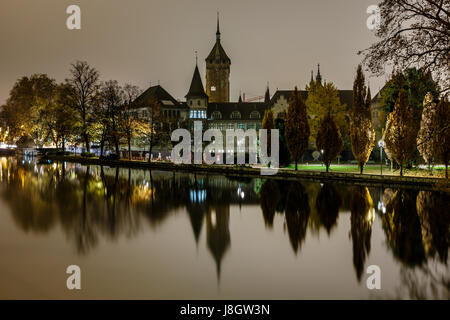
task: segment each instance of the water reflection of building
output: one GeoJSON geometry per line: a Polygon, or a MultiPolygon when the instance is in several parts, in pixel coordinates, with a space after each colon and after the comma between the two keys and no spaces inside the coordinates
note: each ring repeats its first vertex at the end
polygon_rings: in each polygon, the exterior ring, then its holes
{"type": "Polygon", "coordinates": [[[360,188],[355,191],[353,187],[325,185],[266,179],[263,184],[259,179],[241,179],[212,175],[124,169],[58,163],[42,164],[14,159],[2,158],[0,162],[0,197],[11,209],[12,217],[20,229],[29,232],[45,234],[58,227],[66,234],[68,239],[80,254],[87,254],[102,241],[115,240],[122,236],[133,237],[143,231],[146,225],[157,229],[170,217],[185,211],[189,218],[194,240],[198,244],[204,231],[206,246],[214,261],[219,275],[231,247],[230,221],[232,205],[267,206],[272,214],[261,214],[266,223],[273,222],[273,214],[284,215],[289,245],[297,253],[306,239],[306,233],[323,228],[329,232],[337,222],[339,210],[351,212],[350,226],[353,248],[353,261],[358,279],[369,255],[373,212],[370,197],[385,204],[386,210],[377,210],[386,235],[386,240],[394,255],[403,265],[423,265],[425,259],[437,257],[443,263],[447,263],[449,243],[450,217],[446,210],[449,206],[449,194],[429,191],[383,190],[370,190],[371,197],[365,188],[360,188]]]}
{"type": "Polygon", "coordinates": [[[220,279],[221,269],[221,264],[226,252],[230,246],[230,233],[229,229],[230,209],[228,205],[223,205],[221,206],[216,206],[209,208],[206,218],[207,232],[207,242],[208,248],[212,255],[216,263],[217,275],[220,279]]]}

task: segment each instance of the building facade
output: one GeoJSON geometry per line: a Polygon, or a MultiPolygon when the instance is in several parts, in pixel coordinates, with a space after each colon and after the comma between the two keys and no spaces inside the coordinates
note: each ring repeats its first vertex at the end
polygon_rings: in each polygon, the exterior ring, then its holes
{"type": "MultiPolygon", "coordinates": [[[[233,129],[240,129],[244,130],[253,129],[257,131],[261,129],[265,111],[271,109],[274,113],[274,118],[285,118],[293,90],[277,90],[271,97],[268,85],[266,89],[263,102],[244,101],[240,95],[237,102],[230,102],[230,78],[231,61],[221,43],[221,35],[218,16],[217,23],[216,40],[211,51],[205,60],[206,64],[205,77],[205,88],[203,83],[197,63],[196,63],[190,85],[184,101],[178,101],[159,85],[151,87],[144,92],[137,100],[136,116],[143,118],[149,115],[147,110],[152,102],[156,101],[161,105],[163,117],[162,124],[171,130],[181,127],[194,130],[194,122],[201,121],[202,130],[211,129],[218,129],[222,131],[233,129]]],[[[353,90],[339,90],[339,95],[341,102],[346,104],[347,110],[351,108],[353,103],[353,90]]],[[[318,83],[322,84],[322,77],[319,64],[315,79],[318,83]]],[[[306,101],[309,92],[300,89],[301,97],[306,101]]],[[[311,70],[311,81],[313,81],[313,74],[311,70]]]]}

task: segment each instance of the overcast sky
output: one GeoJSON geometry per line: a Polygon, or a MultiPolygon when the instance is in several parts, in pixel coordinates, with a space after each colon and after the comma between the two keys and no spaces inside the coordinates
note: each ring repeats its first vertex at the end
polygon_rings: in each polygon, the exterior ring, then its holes
{"type": "MultiPolygon", "coordinates": [[[[85,60],[100,71],[102,80],[116,79],[121,83],[133,83],[144,89],[158,82],[177,99],[183,99],[188,90],[195,64],[195,50],[199,55],[199,66],[204,85],[205,65],[204,60],[214,45],[216,28],[216,11],[220,12],[222,44],[232,62],[230,81],[232,102],[237,100],[240,90],[250,97],[264,94],[266,83],[270,83],[271,95],[278,89],[291,89],[296,85],[303,89],[310,78],[310,71],[320,63],[323,78],[334,83],[340,89],[351,89],[357,64],[362,60],[357,51],[367,47],[376,39],[366,25],[367,7],[378,0],[0,0],[0,104],[4,103],[14,82],[22,76],[37,73],[45,73],[60,82],[69,76],[69,64],[76,60],[85,60]],[[81,7],[81,30],[68,30],[66,26],[66,7],[75,3],[81,7]]],[[[376,93],[384,80],[370,77],[371,91],[376,93]]]]}

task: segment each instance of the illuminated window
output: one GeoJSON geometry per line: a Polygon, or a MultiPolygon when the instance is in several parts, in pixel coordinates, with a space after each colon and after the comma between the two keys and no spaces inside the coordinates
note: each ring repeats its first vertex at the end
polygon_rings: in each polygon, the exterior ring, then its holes
{"type": "Polygon", "coordinates": [[[215,86],[211,86],[211,91],[216,91],[216,87],[215,86]]]}

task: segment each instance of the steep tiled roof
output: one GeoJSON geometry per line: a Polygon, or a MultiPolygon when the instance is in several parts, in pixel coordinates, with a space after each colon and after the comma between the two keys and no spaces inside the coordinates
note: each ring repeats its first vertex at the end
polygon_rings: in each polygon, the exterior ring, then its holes
{"type": "MultiPolygon", "coordinates": [[[[352,107],[353,103],[353,91],[351,90],[339,90],[339,96],[341,103],[346,104],[347,110],[352,107]]],[[[280,97],[283,97],[289,102],[293,90],[277,90],[273,96],[270,101],[269,106],[272,107],[274,103],[278,101],[280,97]]],[[[303,100],[306,101],[306,100],[308,96],[308,92],[304,90],[299,90],[300,93],[303,100]]]]}
{"type": "Polygon", "coordinates": [[[199,71],[198,66],[196,65],[191,83],[189,91],[185,97],[200,97],[202,98],[207,97],[206,93],[205,93],[201,78],[199,71]]]}
{"type": "Polygon", "coordinates": [[[225,62],[227,63],[231,63],[230,59],[225,52],[225,51],[221,45],[220,41],[216,41],[216,42],[210,53],[206,59],[207,62],[212,63],[216,62],[221,63],[225,62]]]}
{"type": "Polygon", "coordinates": [[[145,91],[133,102],[137,109],[143,107],[155,100],[162,104],[166,108],[172,107],[179,108],[184,106],[181,104],[167,92],[164,88],[159,85],[156,86],[152,86],[145,91]]]}
{"type": "Polygon", "coordinates": [[[231,114],[235,111],[239,111],[241,115],[240,120],[256,120],[254,119],[250,119],[250,114],[254,111],[258,111],[260,115],[260,122],[263,119],[265,110],[266,110],[267,104],[260,102],[230,102],[226,103],[208,103],[207,114],[208,119],[212,119],[212,113],[216,111],[220,112],[222,116],[221,120],[238,120],[236,119],[231,119],[231,114]]]}

